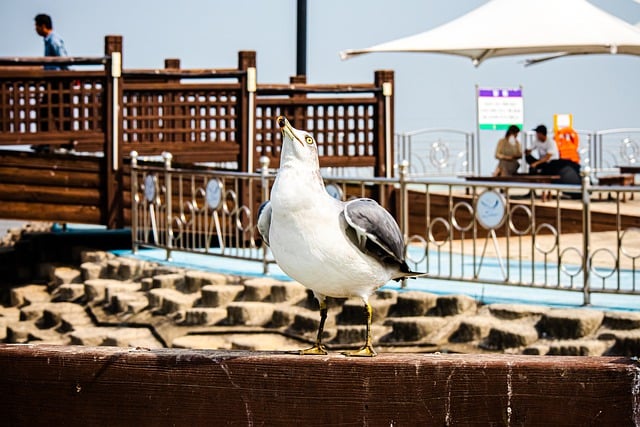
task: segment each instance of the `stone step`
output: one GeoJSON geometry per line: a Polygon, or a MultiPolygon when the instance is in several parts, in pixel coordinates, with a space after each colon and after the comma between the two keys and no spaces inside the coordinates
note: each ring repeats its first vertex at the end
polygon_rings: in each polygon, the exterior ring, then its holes
{"type": "Polygon", "coordinates": [[[14,307],[20,307],[27,304],[31,304],[39,302],[48,302],[51,297],[46,285],[31,284],[10,289],[10,305],[14,307]]]}
{"type": "Polygon", "coordinates": [[[531,324],[513,321],[504,321],[492,326],[485,341],[481,345],[481,347],[492,350],[503,350],[513,348],[528,346],[539,339],[538,330],[531,324]]]}
{"type": "Polygon", "coordinates": [[[505,304],[498,303],[487,306],[492,315],[501,319],[511,320],[532,317],[539,317],[548,312],[551,308],[540,306],[521,304],[505,304]]]}
{"type": "Polygon", "coordinates": [[[91,326],[93,323],[91,317],[84,311],[80,312],[70,313],[62,313],[60,316],[60,321],[59,325],[56,330],[59,332],[66,333],[75,330],[79,328],[91,326]]]}
{"type": "MultiPolygon", "coordinates": [[[[343,345],[364,345],[366,341],[366,325],[338,325],[336,328],[336,333],[331,342],[332,344],[343,345]]],[[[385,336],[391,332],[391,327],[380,325],[372,325],[371,332],[373,342],[377,342],[384,336],[385,336]]]]}
{"type": "Polygon", "coordinates": [[[579,340],[561,340],[552,342],[549,346],[549,350],[546,354],[550,356],[602,356],[606,354],[613,344],[613,341],[590,339],[583,339],[579,340]]]}
{"type": "Polygon", "coordinates": [[[158,348],[162,348],[161,344],[153,335],[149,329],[145,328],[110,328],[108,332],[107,336],[102,345],[107,346],[143,348],[147,348],[151,349],[158,348]]]}
{"type": "Polygon", "coordinates": [[[128,258],[118,258],[119,263],[115,272],[116,277],[121,280],[136,280],[140,278],[143,274],[145,264],[141,261],[128,258]]]}
{"type": "Polygon", "coordinates": [[[603,326],[612,329],[623,330],[640,329],[640,312],[626,312],[612,311],[610,312],[605,312],[603,322],[603,326]]]}
{"type": "Polygon", "coordinates": [[[58,326],[62,323],[65,318],[68,320],[75,319],[88,319],[88,315],[86,313],[85,308],[81,305],[69,302],[54,302],[46,304],[43,308],[42,318],[38,323],[39,326],[45,328],[50,328],[58,326]]]}
{"type": "Polygon", "coordinates": [[[193,307],[194,304],[199,297],[199,294],[186,294],[170,288],[155,288],[148,292],[149,306],[157,309],[160,313],[167,314],[186,310],[193,307]]]}
{"type": "Polygon", "coordinates": [[[215,285],[227,285],[227,276],[217,273],[194,270],[192,270],[185,273],[185,292],[199,292],[204,286],[215,285]]]}
{"type": "Polygon", "coordinates": [[[198,307],[196,308],[191,308],[186,310],[185,315],[184,325],[201,325],[205,326],[214,325],[227,318],[227,310],[224,308],[198,307]]]}
{"type": "Polygon", "coordinates": [[[135,314],[141,312],[150,304],[147,295],[141,292],[117,292],[112,295],[109,303],[109,307],[112,312],[117,313],[135,314]]]}
{"type": "Polygon", "coordinates": [[[109,259],[113,258],[113,254],[103,251],[98,251],[86,250],[81,252],[81,262],[84,263],[88,262],[95,263],[101,263],[105,262],[109,259]]]}
{"type": "MultiPolygon", "coordinates": [[[[336,319],[338,324],[345,325],[361,325],[366,323],[366,311],[364,303],[359,299],[349,299],[344,304],[336,319]]],[[[375,323],[384,321],[395,302],[394,299],[387,299],[373,298],[369,301],[372,308],[372,322],[375,323]]]]}
{"type": "Polygon", "coordinates": [[[446,296],[439,296],[436,301],[436,305],[429,312],[430,315],[441,316],[453,316],[463,314],[471,314],[477,312],[477,302],[474,298],[464,295],[450,295],[446,296]]]}
{"type": "Polygon", "coordinates": [[[420,342],[426,340],[430,335],[435,334],[448,323],[448,320],[436,317],[411,317],[389,318],[384,325],[391,326],[392,330],[383,340],[385,342],[393,343],[420,342]]]}
{"type": "Polygon", "coordinates": [[[100,279],[106,275],[106,263],[89,262],[85,262],[80,265],[80,269],[82,276],[82,280],[84,281],[96,279],[100,279]]]}
{"type": "Polygon", "coordinates": [[[230,325],[260,326],[264,326],[270,323],[272,319],[274,310],[274,305],[269,303],[253,301],[241,301],[237,302],[233,302],[227,305],[227,316],[226,323],[230,325]]]}
{"type": "Polygon", "coordinates": [[[95,346],[102,346],[108,335],[111,328],[105,327],[89,326],[91,327],[77,328],[69,334],[71,345],[95,346]]]}
{"type": "Polygon", "coordinates": [[[280,281],[270,278],[252,278],[254,279],[249,279],[244,282],[244,289],[241,298],[242,301],[248,301],[261,302],[269,300],[274,285],[281,285],[280,281]]]}
{"type": "Polygon", "coordinates": [[[52,283],[53,288],[57,288],[59,286],[63,284],[78,283],[82,283],[82,273],[79,269],[68,267],[56,267],[53,272],[52,283]]]}
{"type": "Polygon", "coordinates": [[[398,293],[395,305],[392,306],[390,310],[389,315],[393,317],[408,317],[423,316],[431,309],[436,306],[438,296],[430,293],[417,291],[410,291],[398,293]]]}
{"type": "Polygon", "coordinates": [[[10,322],[17,321],[21,320],[20,319],[20,309],[17,307],[5,307],[1,305],[0,306],[0,319],[3,319],[10,322]]]}
{"type": "Polygon", "coordinates": [[[450,342],[467,342],[478,341],[488,336],[491,329],[493,327],[500,321],[494,317],[477,315],[478,316],[466,316],[460,320],[459,326],[450,338],[450,342]]]}
{"type": "Polygon", "coordinates": [[[124,282],[113,279],[92,279],[84,282],[85,292],[85,297],[90,303],[91,301],[98,302],[108,302],[111,295],[121,292],[133,292],[141,290],[141,283],[132,283],[124,282]]]}
{"type": "Polygon", "coordinates": [[[600,311],[585,309],[553,309],[544,313],[538,325],[544,338],[567,339],[578,339],[595,333],[602,324],[604,317],[604,313],[600,311]]]}
{"type": "Polygon", "coordinates": [[[109,303],[114,295],[122,293],[132,293],[137,292],[142,290],[141,284],[136,282],[126,282],[114,281],[116,282],[107,283],[105,287],[105,291],[104,302],[109,303]]]}
{"type": "Polygon", "coordinates": [[[600,340],[596,339],[580,339],[576,340],[565,340],[551,341],[545,340],[525,349],[522,354],[535,355],[577,356],[601,356],[606,354],[612,346],[613,341],[600,340]]]}
{"type": "Polygon", "coordinates": [[[51,299],[54,301],[66,301],[70,302],[78,300],[85,296],[85,285],[82,283],[72,284],[65,284],[61,285],[56,289],[52,292],[51,299]]]}
{"type": "Polygon", "coordinates": [[[36,341],[44,341],[51,343],[65,344],[66,340],[62,335],[55,331],[50,329],[39,329],[33,321],[21,321],[7,325],[6,341],[9,343],[17,343],[21,344],[36,341]]]}
{"type": "Polygon", "coordinates": [[[230,348],[235,350],[258,351],[279,351],[296,352],[305,347],[305,345],[297,341],[278,334],[270,334],[251,334],[235,335],[230,338],[230,348]]]}
{"type": "MultiPolygon", "coordinates": [[[[310,311],[302,307],[285,305],[275,305],[273,314],[272,318],[271,325],[272,326],[277,328],[282,327],[292,326],[295,320],[295,316],[300,313],[306,313],[310,311]]],[[[319,317],[319,314],[316,316],[319,317]]]]}
{"type": "MultiPolygon", "coordinates": [[[[297,310],[294,316],[293,322],[291,325],[291,329],[302,334],[309,333],[316,333],[320,324],[320,312],[316,310],[312,310],[300,307],[297,307],[297,310]]],[[[325,325],[325,329],[332,327],[335,322],[332,316],[328,316],[325,325]]]]}
{"type": "Polygon", "coordinates": [[[274,303],[285,302],[293,304],[297,303],[305,299],[307,295],[307,288],[296,282],[289,282],[279,281],[271,286],[271,290],[270,301],[274,303]]]}
{"type": "Polygon", "coordinates": [[[185,286],[185,275],[180,273],[171,273],[158,275],[153,276],[152,287],[153,288],[178,289],[183,289],[185,286]]]}
{"type": "Polygon", "coordinates": [[[99,346],[135,347],[152,348],[162,348],[160,343],[147,328],[104,327],[85,327],[74,331],[69,334],[72,345],[99,346]]]}
{"type": "Polygon", "coordinates": [[[598,338],[602,340],[614,340],[614,346],[609,350],[609,355],[625,356],[630,357],[638,357],[640,354],[640,330],[616,330],[606,331],[598,335],[598,338]]]}
{"type": "Polygon", "coordinates": [[[201,291],[201,305],[207,307],[223,307],[235,300],[238,296],[243,291],[243,287],[238,285],[205,285],[201,291]]]}

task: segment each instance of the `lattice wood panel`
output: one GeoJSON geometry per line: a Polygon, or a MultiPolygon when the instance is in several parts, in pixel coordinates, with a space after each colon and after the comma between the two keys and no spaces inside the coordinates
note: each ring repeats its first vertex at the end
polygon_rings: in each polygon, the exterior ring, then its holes
{"type": "Polygon", "coordinates": [[[166,86],[135,89],[125,88],[123,103],[123,142],[130,145],[133,150],[135,146],[152,145],[156,143],[186,143],[197,144],[238,143],[239,87],[235,85],[221,86],[197,86],[191,87],[183,86],[166,86]]]}
{"type": "Polygon", "coordinates": [[[0,141],[11,144],[17,137],[20,144],[25,139],[42,138],[36,134],[44,132],[55,133],[74,132],[74,138],[81,140],[87,137],[84,133],[96,134],[103,131],[103,83],[101,79],[90,77],[80,77],[61,76],[47,79],[23,79],[3,78],[0,84],[0,141]]]}
{"type": "Polygon", "coordinates": [[[312,133],[317,142],[322,166],[343,166],[347,164],[357,166],[375,166],[376,125],[376,104],[373,98],[352,99],[302,98],[286,100],[274,98],[270,99],[261,98],[256,109],[256,156],[266,156],[270,158],[272,166],[277,166],[279,162],[281,139],[280,131],[275,122],[276,118],[280,115],[286,116],[294,127],[304,129],[312,133]]]}

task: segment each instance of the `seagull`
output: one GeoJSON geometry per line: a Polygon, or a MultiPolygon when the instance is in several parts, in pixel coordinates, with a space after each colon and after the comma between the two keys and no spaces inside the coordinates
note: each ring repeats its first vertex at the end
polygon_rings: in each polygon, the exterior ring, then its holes
{"type": "Polygon", "coordinates": [[[312,291],[320,306],[320,322],[314,347],[299,351],[305,355],[324,355],[328,354],[322,338],[327,312],[326,297],[346,298],[357,297],[363,301],[366,312],[366,343],[361,349],[344,354],[352,356],[375,356],[371,336],[372,308],[368,300],[375,290],[392,280],[398,280],[419,275],[410,270],[404,259],[404,238],[397,223],[389,212],[372,199],[360,198],[344,202],[337,200],[327,193],[319,169],[318,148],[315,140],[310,133],[294,128],[285,117],[279,116],[276,121],[282,132],[281,161],[272,190],[270,200],[260,207],[258,221],[258,230],[264,241],[270,248],[277,263],[286,274],[312,291]]]}

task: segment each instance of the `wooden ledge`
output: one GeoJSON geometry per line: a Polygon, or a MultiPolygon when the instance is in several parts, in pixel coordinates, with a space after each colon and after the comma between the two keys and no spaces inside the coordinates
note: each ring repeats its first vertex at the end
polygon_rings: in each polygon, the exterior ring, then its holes
{"type": "Polygon", "coordinates": [[[424,354],[382,354],[373,359],[349,358],[336,354],[320,357],[268,352],[127,349],[123,348],[0,344],[0,414],[11,425],[208,425],[236,424],[241,425],[457,425],[637,425],[640,421],[640,367],[635,359],[616,357],[576,357],[424,354]]]}

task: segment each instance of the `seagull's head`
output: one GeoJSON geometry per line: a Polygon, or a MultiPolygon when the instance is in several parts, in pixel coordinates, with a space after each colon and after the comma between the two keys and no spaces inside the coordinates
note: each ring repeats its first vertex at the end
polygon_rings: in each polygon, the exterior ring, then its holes
{"type": "Polygon", "coordinates": [[[319,167],[317,144],[312,135],[305,131],[294,128],[284,116],[279,116],[276,120],[282,134],[282,142],[281,165],[294,162],[303,164],[310,168],[318,169],[319,167]]]}

